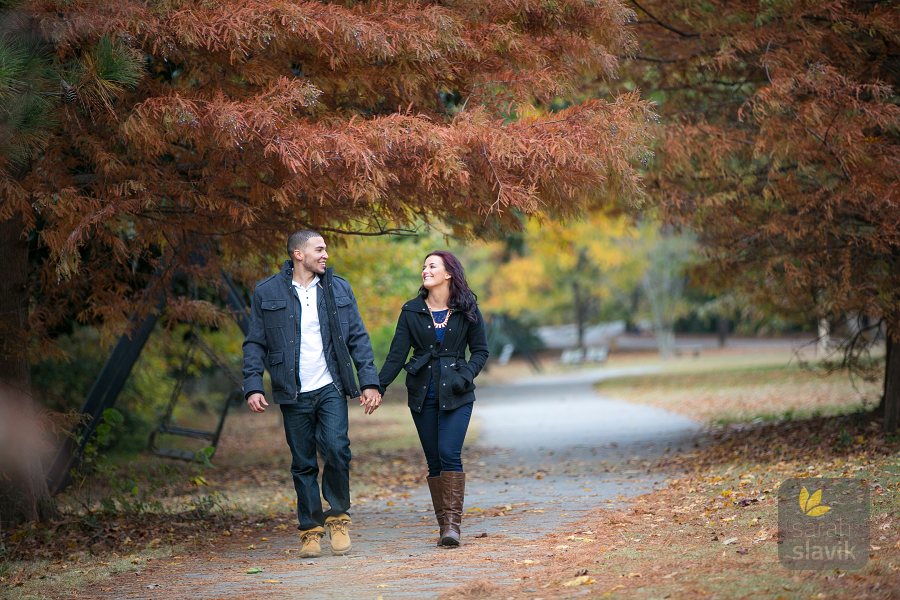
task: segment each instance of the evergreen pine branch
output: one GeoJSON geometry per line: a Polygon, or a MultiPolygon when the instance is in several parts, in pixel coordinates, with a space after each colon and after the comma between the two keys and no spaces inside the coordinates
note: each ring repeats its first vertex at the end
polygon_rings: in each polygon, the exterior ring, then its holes
{"type": "Polygon", "coordinates": [[[139,58],[128,48],[119,42],[113,40],[107,36],[103,36],[94,49],[90,56],[94,70],[94,74],[99,82],[107,89],[118,91],[134,87],[143,75],[143,67],[139,58]]]}

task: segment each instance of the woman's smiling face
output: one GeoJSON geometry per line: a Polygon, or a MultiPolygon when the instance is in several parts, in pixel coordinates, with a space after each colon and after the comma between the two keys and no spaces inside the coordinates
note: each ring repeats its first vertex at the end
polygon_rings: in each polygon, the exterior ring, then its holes
{"type": "Polygon", "coordinates": [[[431,255],[426,258],[423,268],[422,274],[423,286],[429,290],[439,286],[450,280],[451,276],[447,271],[443,259],[439,256],[431,255]]]}

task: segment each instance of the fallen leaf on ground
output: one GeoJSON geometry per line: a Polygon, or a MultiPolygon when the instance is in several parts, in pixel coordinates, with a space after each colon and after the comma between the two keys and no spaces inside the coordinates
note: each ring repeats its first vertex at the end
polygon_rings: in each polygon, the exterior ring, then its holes
{"type": "Polygon", "coordinates": [[[574,587],[583,585],[587,585],[595,583],[594,579],[586,575],[582,575],[566,582],[562,584],[565,587],[574,587]]]}
{"type": "Polygon", "coordinates": [[[258,567],[253,567],[246,570],[247,575],[248,574],[258,574],[263,572],[263,569],[258,567]]]}

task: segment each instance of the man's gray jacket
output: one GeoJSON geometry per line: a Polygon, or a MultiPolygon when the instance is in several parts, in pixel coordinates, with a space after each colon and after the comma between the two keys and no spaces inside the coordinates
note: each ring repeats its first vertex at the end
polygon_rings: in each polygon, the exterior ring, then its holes
{"type": "MultiPolygon", "coordinates": [[[[243,388],[245,399],[254,393],[264,393],[263,380],[264,369],[268,369],[272,382],[274,401],[279,404],[297,402],[298,390],[301,304],[292,285],[293,270],[291,261],[286,261],[280,273],[258,282],[252,296],[249,332],[243,344],[243,388]]],[[[324,353],[328,369],[335,384],[343,394],[357,397],[360,393],[350,362],[355,364],[360,387],[379,389],[379,383],[369,336],[362,321],[350,284],[342,278],[334,276],[330,267],[317,284],[318,310],[324,353]],[[333,292],[334,303],[331,311],[326,293],[333,292]]]]}

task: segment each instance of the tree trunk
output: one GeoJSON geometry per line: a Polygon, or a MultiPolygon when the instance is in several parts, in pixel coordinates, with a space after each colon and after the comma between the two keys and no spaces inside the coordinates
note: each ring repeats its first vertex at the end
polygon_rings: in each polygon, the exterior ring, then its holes
{"type": "Polygon", "coordinates": [[[47,432],[37,411],[31,394],[30,373],[27,355],[27,320],[28,298],[27,292],[28,260],[27,242],[22,239],[23,222],[20,216],[0,222],[0,264],[4,265],[4,271],[0,280],[0,527],[6,527],[29,520],[44,519],[53,514],[53,504],[46,483],[43,459],[48,449],[47,432]]]}
{"type": "Polygon", "coordinates": [[[816,350],[817,357],[822,358],[826,357],[828,353],[828,349],[830,342],[829,324],[826,318],[822,318],[818,320],[818,334],[816,350]]]}
{"type": "Polygon", "coordinates": [[[586,354],[585,339],[586,317],[586,304],[581,292],[581,287],[577,281],[572,283],[573,289],[575,312],[577,332],[577,339],[578,347],[582,354],[582,360],[586,354]]]}
{"type": "Polygon", "coordinates": [[[30,376],[26,354],[27,337],[26,333],[27,321],[27,243],[21,239],[22,227],[22,218],[17,216],[0,223],[0,264],[4,265],[3,274],[0,278],[0,381],[27,392],[30,387],[30,376]]]}
{"type": "Polygon", "coordinates": [[[727,339],[729,331],[729,326],[728,319],[722,315],[717,315],[716,320],[716,327],[718,343],[719,348],[724,348],[727,343],[727,339]]]}
{"type": "Polygon", "coordinates": [[[887,350],[885,364],[885,373],[884,394],[882,400],[884,422],[884,431],[888,433],[896,433],[900,419],[900,331],[896,331],[889,328],[887,333],[886,344],[887,350]]]}

